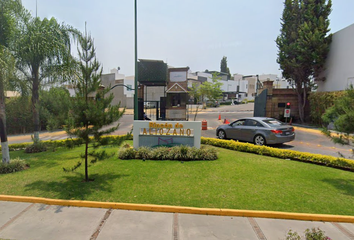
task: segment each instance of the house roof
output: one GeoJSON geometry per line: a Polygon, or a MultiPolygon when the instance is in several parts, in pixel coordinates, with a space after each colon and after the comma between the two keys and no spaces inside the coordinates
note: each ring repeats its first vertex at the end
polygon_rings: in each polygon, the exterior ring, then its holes
{"type": "Polygon", "coordinates": [[[188,93],[188,91],[182,87],[182,86],[177,83],[176,83],[172,85],[173,86],[169,88],[166,92],[167,93],[188,93]]]}

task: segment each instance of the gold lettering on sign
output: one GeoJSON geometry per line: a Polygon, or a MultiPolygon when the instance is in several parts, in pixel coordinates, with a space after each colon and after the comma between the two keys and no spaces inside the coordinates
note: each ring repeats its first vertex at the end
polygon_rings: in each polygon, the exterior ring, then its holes
{"type": "Polygon", "coordinates": [[[168,135],[173,135],[177,136],[178,134],[178,129],[179,131],[179,135],[182,136],[191,136],[192,132],[191,129],[185,129],[183,125],[184,124],[178,123],[179,122],[173,124],[171,123],[163,123],[149,122],[149,124],[148,131],[145,127],[143,130],[143,135],[168,135]],[[164,129],[166,129],[166,134],[164,130],[164,129]]]}
{"type": "Polygon", "coordinates": [[[191,130],[190,129],[186,129],[188,130],[186,131],[188,136],[192,135],[191,134],[191,130]]]}

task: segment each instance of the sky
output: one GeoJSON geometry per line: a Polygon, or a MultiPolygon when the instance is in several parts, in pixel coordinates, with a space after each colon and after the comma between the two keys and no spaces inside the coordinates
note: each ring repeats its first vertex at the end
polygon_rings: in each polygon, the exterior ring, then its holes
{"type": "MultiPolygon", "coordinates": [[[[220,62],[223,56],[227,57],[228,66],[232,74],[252,75],[259,74],[276,74],[281,77],[281,71],[276,61],[278,51],[275,41],[280,32],[282,12],[284,7],[284,0],[141,0],[137,0],[137,19],[138,59],[151,59],[162,60],[170,66],[177,67],[190,67],[192,72],[208,70],[220,71],[220,62]]],[[[37,15],[42,18],[54,18],[84,32],[86,21],[88,31],[94,39],[98,59],[103,67],[103,73],[109,73],[110,69],[120,67],[120,73],[127,75],[134,75],[134,0],[37,0],[37,15]]],[[[336,32],[354,23],[354,0],[332,0],[332,12],[330,16],[330,23],[331,33],[336,32]]],[[[36,0],[22,0],[22,4],[35,16],[36,12],[36,0]]]]}

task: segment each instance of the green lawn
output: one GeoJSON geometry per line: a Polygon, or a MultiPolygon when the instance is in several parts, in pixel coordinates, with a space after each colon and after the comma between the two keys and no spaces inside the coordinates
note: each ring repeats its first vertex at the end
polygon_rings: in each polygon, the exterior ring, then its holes
{"type": "MultiPolygon", "coordinates": [[[[301,162],[292,161],[239,152],[218,148],[219,159],[215,161],[197,161],[193,162],[163,161],[119,160],[116,156],[92,165],[89,169],[89,176],[96,181],[84,183],[83,166],[75,173],[66,173],[61,169],[71,167],[78,161],[78,155],[83,152],[83,148],[76,148],[72,150],[61,148],[54,152],[48,152],[36,154],[27,154],[20,152],[11,152],[12,158],[19,156],[29,162],[31,167],[24,171],[12,174],[0,175],[0,194],[45,197],[49,198],[104,201],[111,202],[142,203],[184,206],[256,210],[269,210],[294,212],[354,215],[354,173],[301,162]]],[[[117,148],[106,147],[108,151],[117,152],[117,148]]]]}

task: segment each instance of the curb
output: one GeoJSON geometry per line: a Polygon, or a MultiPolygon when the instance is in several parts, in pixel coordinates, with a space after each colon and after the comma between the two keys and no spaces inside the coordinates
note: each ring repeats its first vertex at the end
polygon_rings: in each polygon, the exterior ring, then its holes
{"type": "Polygon", "coordinates": [[[294,126],[293,124],[294,129],[300,131],[309,132],[323,135],[324,136],[322,132],[321,131],[321,130],[309,128],[307,128],[299,126],[294,126]]]}
{"type": "Polygon", "coordinates": [[[162,212],[175,213],[196,214],[207,215],[230,216],[265,218],[285,219],[298,220],[312,221],[335,222],[341,222],[354,223],[354,216],[333,215],[325,214],[317,214],[295,213],[286,212],[268,211],[237,210],[231,209],[207,208],[186,207],[162,205],[144,204],[120,203],[88,201],[51,199],[47,198],[18,196],[4,195],[0,195],[0,201],[24,202],[45,204],[50,205],[72,206],[77,207],[102,208],[111,209],[133,210],[140,211],[162,212]]]}

